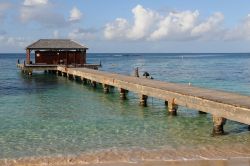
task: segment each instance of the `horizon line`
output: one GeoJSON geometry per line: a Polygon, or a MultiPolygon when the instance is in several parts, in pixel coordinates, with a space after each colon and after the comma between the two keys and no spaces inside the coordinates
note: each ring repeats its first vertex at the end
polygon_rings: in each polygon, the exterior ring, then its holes
{"type": "MultiPolygon", "coordinates": [[[[246,54],[250,53],[250,51],[248,52],[89,52],[86,54],[246,54]]],[[[24,52],[0,52],[0,54],[27,54],[24,52]]],[[[34,54],[33,52],[32,54],[34,54]]]]}

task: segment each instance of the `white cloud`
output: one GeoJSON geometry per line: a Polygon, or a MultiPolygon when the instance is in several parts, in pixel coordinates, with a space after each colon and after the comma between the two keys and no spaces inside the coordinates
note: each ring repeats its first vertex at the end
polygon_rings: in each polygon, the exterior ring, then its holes
{"type": "Polygon", "coordinates": [[[58,37],[59,39],[59,31],[58,30],[54,30],[53,33],[53,38],[57,39],[58,37]]]}
{"type": "Polygon", "coordinates": [[[24,0],[23,5],[26,6],[34,6],[47,5],[48,4],[48,0],[24,0]]]}
{"type": "Polygon", "coordinates": [[[82,17],[82,13],[81,12],[78,8],[74,7],[73,8],[70,12],[69,22],[70,21],[80,21],[82,17]]]}
{"type": "Polygon", "coordinates": [[[186,39],[186,37],[190,31],[194,27],[196,22],[199,15],[199,12],[197,11],[191,12],[193,11],[184,11],[182,12],[172,12],[170,13],[158,23],[158,28],[152,33],[150,35],[148,39],[151,40],[160,40],[170,38],[174,38],[176,39],[180,37],[180,34],[183,38],[185,37],[186,39]]]}
{"type": "Polygon", "coordinates": [[[3,30],[0,30],[0,36],[7,34],[7,32],[3,30]]]}
{"type": "Polygon", "coordinates": [[[47,28],[56,28],[56,29],[60,28],[64,28],[69,26],[73,23],[80,21],[82,17],[82,14],[80,10],[75,7],[74,6],[70,12],[70,16],[67,20],[64,16],[64,13],[59,11],[55,9],[55,5],[54,5],[47,0],[23,0],[23,4],[20,8],[20,15],[19,17],[21,22],[24,23],[35,22],[47,28]]]}
{"type": "Polygon", "coordinates": [[[122,39],[127,37],[129,26],[129,24],[127,20],[122,18],[118,18],[112,23],[110,23],[106,24],[104,32],[104,35],[106,39],[122,39]]]}
{"type": "Polygon", "coordinates": [[[11,6],[11,4],[6,2],[1,2],[0,5],[0,12],[2,12],[10,8],[11,6]]]}
{"type": "Polygon", "coordinates": [[[6,16],[6,12],[5,14],[6,10],[8,10],[11,6],[11,4],[6,2],[2,2],[1,4],[0,2],[0,22],[3,22],[6,16]]]}
{"type": "Polygon", "coordinates": [[[78,29],[74,29],[72,32],[71,31],[68,35],[69,38],[74,40],[83,41],[88,40],[92,40],[96,38],[96,33],[98,32],[94,29],[90,29],[76,28],[78,29]]]}
{"type": "Polygon", "coordinates": [[[53,6],[49,4],[47,0],[25,0],[23,5],[20,9],[20,18],[21,22],[26,23],[32,22],[36,22],[43,26],[50,27],[48,28],[52,28],[57,27],[55,28],[63,27],[68,25],[67,22],[64,17],[63,14],[56,12],[54,10],[53,6]]]}
{"type": "Polygon", "coordinates": [[[226,35],[225,36],[225,40],[250,40],[250,14],[248,14],[248,15],[239,25],[232,29],[227,31],[226,35]]]}
{"type": "Polygon", "coordinates": [[[143,8],[141,5],[137,5],[132,11],[134,15],[134,23],[130,30],[129,30],[128,34],[128,38],[134,40],[140,39],[145,37],[150,30],[150,29],[154,24],[159,17],[159,15],[153,11],[152,10],[143,8]]]}
{"type": "Polygon", "coordinates": [[[62,27],[67,25],[66,21],[63,15],[59,13],[55,13],[51,10],[45,7],[40,7],[32,8],[22,7],[20,13],[21,11],[20,16],[21,22],[25,23],[34,22],[38,22],[38,23],[47,27],[62,27]]]}
{"type": "Polygon", "coordinates": [[[146,37],[146,36],[151,30],[154,26],[159,17],[158,13],[155,12],[149,9],[144,9],[141,5],[137,5],[136,7],[132,9],[132,12],[134,16],[134,22],[132,25],[125,19],[121,18],[117,18],[114,22],[106,24],[105,28],[104,33],[105,38],[110,39],[121,39],[126,38],[132,40],[136,40],[141,39],[146,37]]]}
{"type": "Polygon", "coordinates": [[[151,41],[164,40],[191,40],[199,38],[204,38],[210,34],[215,33],[222,29],[218,26],[223,22],[224,18],[223,14],[219,13],[215,13],[204,21],[200,21],[200,15],[198,10],[192,11],[179,11],[167,13],[166,15],[163,15],[158,12],[148,9],[143,8],[140,4],[131,10],[135,18],[132,25],[127,19],[122,18],[118,18],[114,21],[106,24],[104,31],[104,37],[110,40],[114,39],[123,40],[139,40],[143,39],[151,41]]]}
{"type": "Polygon", "coordinates": [[[17,48],[15,47],[21,48],[25,48],[23,47],[27,46],[27,42],[25,38],[21,37],[15,37],[7,36],[7,34],[3,34],[5,35],[0,35],[0,43],[1,47],[12,47],[17,48]]]}
{"type": "Polygon", "coordinates": [[[218,13],[215,13],[210,17],[207,19],[207,21],[201,23],[194,27],[191,32],[191,35],[195,36],[199,36],[203,35],[207,33],[211,33],[212,31],[216,31],[218,28],[219,30],[218,25],[220,25],[224,19],[224,15],[222,13],[216,12],[218,13]]]}

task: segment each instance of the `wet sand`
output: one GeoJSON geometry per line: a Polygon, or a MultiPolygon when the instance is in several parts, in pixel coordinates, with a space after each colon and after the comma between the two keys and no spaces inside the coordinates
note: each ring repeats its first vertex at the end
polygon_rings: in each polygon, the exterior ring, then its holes
{"type": "Polygon", "coordinates": [[[92,152],[86,153],[79,155],[65,156],[43,157],[31,157],[15,159],[0,159],[0,166],[66,166],[105,166],[149,166],[154,165],[161,166],[165,165],[174,166],[181,166],[185,165],[190,166],[212,166],[216,165],[221,166],[250,166],[250,147],[246,147],[242,146],[220,147],[221,148],[207,147],[196,149],[189,149],[185,148],[181,149],[166,149],[156,150],[134,149],[112,149],[104,150],[97,152],[92,152]]]}

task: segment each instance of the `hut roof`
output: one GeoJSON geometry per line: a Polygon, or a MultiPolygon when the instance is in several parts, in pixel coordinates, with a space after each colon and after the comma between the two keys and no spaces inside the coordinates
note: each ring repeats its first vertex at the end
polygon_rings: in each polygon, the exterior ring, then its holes
{"type": "Polygon", "coordinates": [[[72,40],[68,39],[41,39],[26,47],[26,49],[32,49],[30,50],[38,49],[61,50],[83,50],[88,49],[87,47],[76,42],[72,40]]]}

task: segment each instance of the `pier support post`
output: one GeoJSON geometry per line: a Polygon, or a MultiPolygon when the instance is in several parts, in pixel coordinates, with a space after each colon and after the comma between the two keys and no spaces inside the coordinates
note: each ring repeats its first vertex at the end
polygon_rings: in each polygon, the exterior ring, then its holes
{"type": "Polygon", "coordinates": [[[29,70],[28,72],[28,76],[29,74],[31,77],[32,73],[32,70],[29,70]]]}
{"type": "Polygon", "coordinates": [[[96,81],[91,81],[91,85],[94,89],[95,87],[96,89],[97,85],[96,81]]]}
{"type": "Polygon", "coordinates": [[[146,107],[147,106],[147,102],[148,96],[144,95],[141,95],[140,98],[140,105],[146,107]]]}
{"type": "Polygon", "coordinates": [[[82,82],[85,86],[87,83],[87,79],[82,77],[81,78],[82,82]]]}
{"type": "Polygon", "coordinates": [[[69,80],[74,80],[74,75],[67,73],[67,76],[69,80]]]}
{"type": "Polygon", "coordinates": [[[114,91],[115,87],[111,85],[109,85],[109,89],[110,91],[114,91]]]}
{"type": "Polygon", "coordinates": [[[177,105],[175,101],[177,99],[173,99],[170,103],[169,101],[167,107],[168,105],[168,111],[170,115],[176,116],[177,114],[178,105],[177,105]]]}
{"type": "Polygon", "coordinates": [[[207,113],[202,111],[198,111],[198,113],[202,115],[203,114],[207,114],[207,113]]]}
{"type": "Polygon", "coordinates": [[[26,49],[26,64],[30,64],[31,62],[30,63],[30,58],[31,50],[30,49],[26,49]]]}
{"type": "Polygon", "coordinates": [[[126,100],[126,90],[121,88],[120,91],[120,99],[125,100],[126,100]]]}
{"type": "Polygon", "coordinates": [[[109,85],[105,84],[103,84],[103,89],[105,94],[106,94],[110,92],[109,85]]]}
{"type": "Polygon", "coordinates": [[[219,135],[223,135],[224,133],[223,125],[224,126],[226,122],[226,119],[222,117],[218,117],[213,115],[213,131],[212,135],[214,136],[219,135]]]}
{"type": "Polygon", "coordinates": [[[164,102],[165,106],[168,106],[168,101],[166,101],[164,102]]]}

